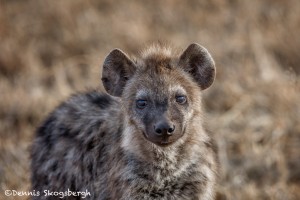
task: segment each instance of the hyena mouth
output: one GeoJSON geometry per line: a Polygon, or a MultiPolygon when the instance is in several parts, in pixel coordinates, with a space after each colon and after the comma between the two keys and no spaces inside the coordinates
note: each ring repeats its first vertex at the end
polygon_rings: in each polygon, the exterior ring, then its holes
{"type": "Polygon", "coordinates": [[[169,137],[158,137],[160,138],[156,137],[154,138],[148,135],[147,133],[143,132],[143,136],[144,134],[145,139],[154,144],[158,146],[164,147],[169,146],[174,143],[177,141],[175,140],[173,140],[169,137]]]}
{"type": "Polygon", "coordinates": [[[161,141],[159,144],[159,146],[165,147],[170,145],[174,143],[175,142],[167,141],[161,141]]]}

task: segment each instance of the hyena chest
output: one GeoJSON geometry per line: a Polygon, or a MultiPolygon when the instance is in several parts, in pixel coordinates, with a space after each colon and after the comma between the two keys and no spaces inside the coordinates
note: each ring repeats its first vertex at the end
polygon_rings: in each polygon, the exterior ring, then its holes
{"type": "MultiPolygon", "coordinates": [[[[158,199],[162,200],[179,199],[197,199],[200,189],[201,181],[194,178],[196,177],[190,177],[188,173],[183,172],[179,175],[173,172],[161,169],[157,169],[153,170],[147,169],[149,170],[142,170],[137,174],[132,174],[129,176],[124,174],[119,178],[126,181],[120,181],[124,183],[123,189],[120,199],[158,199]],[[155,171],[155,173],[152,172],[155,171]]],[[[120,185],[120,182],[117,184],[120,185]]]]}
{"type": "Polygon", "coordinates": [[[133,197],[138,197],[132,199],[158,199],[162,200],[177,199],[198,199],[197,197],[199,193],[199,182],[187,181],[182,181],[178,180],[176,181],[166,181],[159,184],[159,183],[148,182],[148,184],[144,185],[140,185],[140,187],[137,187],[135,191],[136,191],[136,196],[133,192],[133,197]]]}

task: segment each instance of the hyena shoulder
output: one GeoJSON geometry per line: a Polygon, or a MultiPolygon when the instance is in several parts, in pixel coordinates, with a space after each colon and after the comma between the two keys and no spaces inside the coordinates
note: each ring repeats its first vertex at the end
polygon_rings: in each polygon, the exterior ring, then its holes
{"type": "Polygon", "coordinates": [[[118,104],[118,101],[112,97],[104,93],[96,91],[90,91],[88,92],[76,94],[72,96],[57,107],[42,124],[37,130],[37,136],[40,137],[46,136],[48,134],[55,136],[63,136],[67,137],[69,133],[74,136],[82,132],[86,132],[88,128],[98,128],[102,125],[110,120],[108,116],[114,117],[114,115],[109,115],[115,112],[115,108],[118,104]]]}
{"type": "Polygon", "coordinates": [[[97,174],[101,174],[105,169],[102,165],[106,159],[108,143],[117,142],[120,137],[118,129],[115,124],[110,126],[111,122],[116,122],[116,108],[119,102],[109,95],[95,91],[83,93],[74,95],[55,109],[36,131],[36,138],[32,146],[32,167],[35,171],[32,176],[32,183],[34,188],[41,191],[47,189],[59,191],[63,191],[67,190],[66,185],[72,190],[80,188],[88,188],[92,190],[90,183],[93,178],[97,174]],[[94,162],[97,157],[98,163],[94,162]]]}

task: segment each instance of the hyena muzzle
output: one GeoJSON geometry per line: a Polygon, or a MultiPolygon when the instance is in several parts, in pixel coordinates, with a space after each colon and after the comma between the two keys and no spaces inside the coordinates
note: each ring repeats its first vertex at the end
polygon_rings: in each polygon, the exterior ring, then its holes
{"type": "Polygon", "coordinates": [[[214,190],[216,179],[217,164],[216,152],[211,137],[205,130],[203,126],[203,113],[201,109],[201,92],[213,83],[215,76],[215,64],[209,52],[203,47],[197,44],[192,44],[180,54],[174,54],[170,48],[160,45],[152,46],[146,50],[137,58],[133,60],[120,50],[116,49],[109,53],[104,62],[102,74],[102,82],[108,94],[102,93],[96,90],[74,95],[55,109],[38,129],[31,153],[32,187],[39,195],[33,196],[32,199],[79,199],[84,198],[80,192],[88,191],[86,198],[96,200],[121,200],[160,199],[168,200],[175,199],[197,199],[208,200],[214,198],[214,190]]]}

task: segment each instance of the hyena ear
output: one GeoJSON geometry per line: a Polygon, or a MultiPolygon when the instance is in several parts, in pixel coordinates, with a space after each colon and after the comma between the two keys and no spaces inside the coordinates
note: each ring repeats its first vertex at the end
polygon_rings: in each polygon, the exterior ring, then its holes
{"type": "Polygon", "coordinates": [[[103,65],[102,78],[103,85],[106,90],[110,95],[117,96],[121,96],[124,88],[128,79],[132,76],[135,70],[135,65],[129,58],[125,53],[118,49],[115,49],[109,53],[106,58],[103,65]]]}
{"type": "Polygon", "coordinates": [[[198,84],[202,90],[203,90],[211,86],[215,78],[215,74],[216,72],[214,60],[212,58],[210,54],[205,48],[198,44],[194,43],[194,44],[189,45],[187,49],[184,51],[180,57],[179,61],[179,65],[187,72],[191,75],[198,84]]]}

